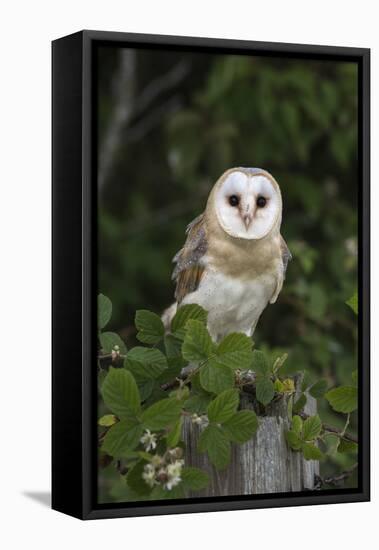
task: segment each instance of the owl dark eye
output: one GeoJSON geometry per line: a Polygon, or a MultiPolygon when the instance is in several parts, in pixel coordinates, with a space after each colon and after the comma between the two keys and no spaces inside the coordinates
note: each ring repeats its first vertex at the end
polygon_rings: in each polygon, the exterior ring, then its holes
{"type": "Polygon", "coordinates": [[[238,206],[239,202],[239,197],[235,195],[231,195],[229,198],[229,202],[231,206],[236,207],[234,206],[238,206]]]}
{"type": "Polygon", "coordinates": [[[266,205],[267,201],[265,197],[261,196],[260,195],[257,199],[256,204],[258,208],[262,208],[266,205]]]}

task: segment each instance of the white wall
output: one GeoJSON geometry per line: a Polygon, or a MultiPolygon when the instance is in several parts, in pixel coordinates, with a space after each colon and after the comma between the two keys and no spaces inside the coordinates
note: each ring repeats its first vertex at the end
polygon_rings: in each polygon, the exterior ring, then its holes
{"type": "MultiPolygon", "coordinates": [[[[374,453],[373,478],[374,494],[372,503],[161,517],[100,521],[83,523],[55,512],[24,494],[30,492],[47,493],[50,481],[50,103],[50,40],[83,28],[124,31],[368,47],[372,48],[372,99],[379,97],[378,33],[373,0],[336,2],[332,0],[264,2],[236,0],[221,5],[221,1],[207,0],[184,2],[179,0],[131,1],[66,0],[62,1],[15,1],[3,3],[1,16],[0,115],[1,157],[0,166],[0,221],[1,225],[0,316],[2,343],[0,383],[1,464],[0,469],[1,537],[7,549],[30,547],[62,549],[86,547],[96,549],[136,547],[173,548],[236,548],[238,544],[250,547],[270,548],[277,544],[282,550],[299,547],[313,549],[338,547],[352,549],[376,539],[378,515],[377,486],[378,455],[374,453]]],[[[379,219],[376,214],[373,224],[373,280],[378,281],[378,262],[375,245],[379,219]]],[[[372,176],[374,214],[378,204],[378,162],[374,155],[372,176]]],[[[378,111],[375,103],[373,109],[373,153],[378,150],[378,111]]],[[[377,417],[379,400],[375,398],[373,423],[374,447],[377,443],[377,417]]],[[[377,352],[375,324],[378,320],[378,307],[373,317],[374,336],[373,349],[377,352]]],[[[378,288],[375,284],[372,295],[377,304],[378,288]]],[[[377,378],[373,361],[374,383],[377,378]]]]}

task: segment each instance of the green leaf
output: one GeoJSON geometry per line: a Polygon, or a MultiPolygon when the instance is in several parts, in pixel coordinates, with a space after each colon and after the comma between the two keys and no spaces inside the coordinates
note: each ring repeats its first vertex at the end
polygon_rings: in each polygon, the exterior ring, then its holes
{"type": "Polygon", "coordinates": [[[320,450],[316,445],[309,443],[303,443],[301,448],[305,459],[308,460],[322,460],[324,457],[323,453],[320,450]]]}
{"type": "Polygon", "coordinates": [[[290,378],[287,378],[282,381],[282,391],[288,393],[292,394],[295,390],[295,385],[294,380],[290,378]]]}
{"type": "Polygon", "coordinates": [[[147,485],[142,476],[144,471],[144,467],[147,463],[144,459],[140,460],[131,468],[126,476],[126,481],[129,487],[139,495],[144,496],[149,495],[151,491],[151,487],[147,485]]]}
{"type": "Polygon", "coordinates": [[[315,439],[319,436],[322,426],[321,420],[319,416],[315,415],[310,417],[306,419],[303,425],[303,437],[302,437],[304,441],[311,441],[315,439]]]}
{"type": "Polygon", "coordinates": [[[187,329],[182,347],[182,354],[185,360],[197,363],[207,360],[214,350],[214,346],[208,331],[202,322],[195,320],[189,320],[186,325],[187,329]]]}
{"type": "Polygon", "coordinates": [[[133,376],[130,372],[122,368],[118,368],[118,369],[111,367],[105,379],[101,389],[102,396],[105,403],[110,410],[120,418],[134,416],[138,415],[140,411],[140,397],[137,385],[133,376]]]}
{"type": "Polygon", "coordinates": [[[294,415],[292,419],[292,431],[294,431],[300,438],[301,436],[301,435],[303,427],[303,421],[301,417],[297,415],[294,415]]]}
{"type": "Polygon", "coordinates": [[[98,329],[103,329],[108,323],[111,317],[112,313],[112,304],[109,298],[102,294],[99,294],[98,297],[98,329]]]}
{"type": "Polygon", "coordinates": [[[111,353],[115,348],[115,346],[118,346],[118,351],[122,354],[126,354],[127,349],[125,344],[118,334],[111,332],[102,332],[99,337],[101,347],[104,353],[111,353]]]}
{"type": "Polygon", "coordinates": [[[179,416],[181,412],[182,404],[175,398],[165,398],[153,404],[142,413],[142,421],[145,427],[151,430],[159,430],[164,429],[172,425],[179,420],[179,416]]]}
{"type": "Polygon", "coordinates": [[[277,378],[274,382],[274,390],[279,393],[284,392],[285,387],[283,383],[277,378]]]}
{"type": "Polygon", "coordinates": [[[141,402],[145,401],[150,397],[152,393],[154,388],[155,382],[154,380],[148,380],[138,384],[138,390],[139,388],[141,402]]]}
{"type": "Polygon", "coordinates": [[[353,313],[358,314],[358,294],[356,290],[352,297],[345,303],[355,312],[353,313]]]}
{"type": "Polygon", "coordinates": [[[284,354],[277,358],[276,359],[273,365],[273,367],[272,369],[274,373],[277,373],[281,368],[284,364],[288,358],[288,354],[286,353],[285,353],[284,354]]]}
{"type": "Polygon", "coordinates": [[[177,338],[183,339],[185,334],[185,330],[186,324],[189,320],[196,320],[204,324],[206,323],[207,319],[207,312],[200,306],[196,304],[187,304],[179,308],[173,318],[171,324],[171,330],[177,338]]]}
{"type": "Polygon", "coordinates": [[[155,344],[159,342],[163,339],[165,330],[163,323],[160,317],[154,313],[150,311],[146,310],[137,310],[135,317],[135,325],[139,332],[137,334],[137,339],[142,342],[148,344],[155,344]]]}
{"type": "Polygon", "coordinates": [[[291,430],[285,433],[285,435],[287,442],[291,449],[296,450],[300,450],[302,446],[302,441],[298,434],[295,431],[291,430]]]}
{"type": "Polygon", "coordinates": [[[109,427],[116,423],[117,422],[117,418],[116,416],[111,414],[109,414],[102,416],[98,421],[98,425],[105,427],[109,427]]]}
{"type": "Polygon", "coordinates": [[[266,377],[270,376],[271,372],[270,366],[268,362],[264,353],[258,350],[254,350],[252,353],[252,362],[250,367],[256,374],[261,376],[266,377]]]}
{"type": "Polygon", "coordinates": [[[252,339],[245,335],[240,333],[231,333],[222,340],[216,350],[217,358],[218,363],[222,364],[236,370],[236,369],[245,370],[249,369],[251,365],[253,355],[252,350],[252,339]]]}
{"type": "Polygon", "coordinates": [[[328,384],[327,380],[323,379],[321,379],[312,385],[309,389],[309,393],[312,397],[316,398],[320,398],[323,397],[326,392],[328,388],[328,384]]]}
{"type": "Polygon", "coordinates": [[[200,372],[200,382],[202,387],[207,391],[218,394],[234,386],[234,372],[228,367],[221,365],[211,359],[208,363],[201,367],[200,372]]]}
{"type": "Polygon", "coordinates": [[[289,421],[292,421],[293,415],[293,395],[290,395],[288,399],[287,406],[287,417],[289,421]]]}
{"type": "Polygon", "coordinates": [[[181,472],[181,476],[184,489],[196,491],[197,490],[201,490],[207,487],[210,481],[209,476],[206,472],[198,468],[192,467],[184,467],[181,472]]]}
{"type": "Polygon", "coordinates": [[[125,456],[129,452],[134,450],[139,443],[142,433],[142,424],[133,424],[127,420],[121,420],[109,429],[106,434],[102,446],[102,450],[111,456],[116,457],[120,457],[125,456]]]}
{"type": "Polygon", "coordinates": [[[258,428],[258,419],[254,411],[250,410],[239,411],[226,422],[222,425],[226,434],[231,441],[241,444],[251,439],[255,434],[258,428]]]}
{"type": "Polygon", "coordinates": [[[175,424],[167,435],[166,439],[167,443],[168,448],[173,448],[177,446],[181,438],[181,433],[183,420],[182,415],[177,422],[175,424]]]}
{"type": "Polygon", "coordinates": [[[308,387],[311,383],[311,374],[308,372],[310,371],[302,371],[302,376],[301,391],[305,392],[308,387]]]}
{"type": "Polygon", "coordinates": [[[297,400],[293,405],[293,410],[292,408],[294,414],[301,412],[305,405],[306,405],[307,399],[306,395],[303,393],[302,393],[297,400]]]}
{"type": "Polygon", "coordinates": [[[209,405],[207,411],[208,417],[210,422],[222,423],[228,420],[236,413],[239,403],[239,392],[235,389],[230,389],[224,391],[217,396],[209,405]]]}
{"type": "Polygon", "coordinates": [[[156,380],[160,385],[165,384],[174,380],[179,377],[183,368],[187,363],[183,361],[179,360],[179,358],[168,358],[167,362],[169,367],[163,371],[156,380]]]}
{"type": "Polygon", "coordinates": [[[165,334],[164,339],[165,351],[168,358],[174,358],[181,357],[181,352],[182,340],[178,338],[171,334],[165,334]]]}
{"type": "Polygon", "coordinates": [[[194,414],[198,414],[199,415],[205,413],[211,399],[211,395],[205,393],[200,393],[191,395],[185,402],[184,406],[185,410],[194,414]]]}
{"type": "Polygon", "coordinates": [[[199,438],[198,446],[199,452],[207,452],[211,463],[218,469],[225,469],[229,464],[231,456],[231,446],[229,441],[223,431],[216,424],[210,424],[202,431],[199,438]]]}
{"type": "Polygon", "coordinates": [[[257,379],[256,386],[256,396],[258,401],[264,405],[267,405],[273,399],[275,391],[274,389],[274,385],[270,378],[265,378],[257,379]]]}
{"type": "Polygon", "coordinates": [[[138,346],[130,350],[124,362],[124,365],[126,369],[132,372],[138,382],[141,383],[145,381],[158,378],[168,367],[166,358],[160,350],[153,348],[140,347],[138,346]]]}
{"type": "Polygon", "coordinates": [[[354,442],[341,439],[338,446],[337,451],[340,453],[355,453],[358,451],[358,447],[357,443],[354,442]]]}
{"type": "Polygon", "coordinates": [[[167,397],[167,393],[163,390],[161,388],[159,384],[155,383],[154,384],[152,391],[144,403],[144,407],[146,408],[159,401],[166,398],[167,397]]]}
{"type": "Polygon", "coordinates": [[[358,398],[357,387],[353,386],[341,386],[331,390],[326,393],[325,397],[330,404],[333,409],[337,412],[346,413],[352,412],[357,409],[358,405],[358,398]]]}

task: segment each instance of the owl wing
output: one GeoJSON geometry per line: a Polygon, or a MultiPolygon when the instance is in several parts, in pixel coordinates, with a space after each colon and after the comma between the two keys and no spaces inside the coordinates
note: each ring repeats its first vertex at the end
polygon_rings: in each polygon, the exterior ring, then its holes
{"type": "Polygon", "coordinates": [[[292,255],[285,241],[281,235],[280,238],[280,251],[282,263],[278,276],[276,289],[269,303],[275,303],[282,288],[286,273],[288,262],[292,259],[292,255]]]}
{"type": "Polygon", "coordinates": [[[287,271],[288,262],[292,260],[292,255],[285,241],[281,235],[281,239],[280,246],[281,251],[283,266],[283,279],[285,279],[286,269],[287,271]]]}
{"type": "Polygon", "coordinates": [[[205,220],[204,214],[201,214],[190,223],[186,230],[187,239],[183,247],[175,256],[172,261],[176,264],[171,278],[176,282],[175,298],[179,304],[187,294],[195,291],[199,285],[205,269],[202,263],[202,259],[207,250],[207,242],[205,220]]]}

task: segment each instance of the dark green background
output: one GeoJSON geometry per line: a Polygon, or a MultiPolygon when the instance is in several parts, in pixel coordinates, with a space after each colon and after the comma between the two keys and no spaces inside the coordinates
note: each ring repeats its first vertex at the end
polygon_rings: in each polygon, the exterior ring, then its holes
{"type": "MultiPolygon", "coordinates": [[[[357,156],[357,65],[349,62],[302,60],[269,57],[222,55],[159,50],[108,48],[99,49],[98,67],[99,291],[110,297],[113,304],[113,317],[109,330],[120,332],[129,347],[135,344],[134,314],[136,309],[150,309],[159,313],[173,301],[172,258],[183,243],[186,224],[203,211],[210,188],[225,170],[234,166],[262,167],[272,173],[281,187],[284,205],[282,232],[293,255],[283,290],[277,303],[263,313],[254,336],[256,347],[274,352],[282,350],[289,352],[287,371],[308,370],[313,381],[323,377],[332,385],[350,382],[352,369],[356,368],[357,320],[345,303],[357,286],[357,195],[359,186],[357,156]]],[[[323,474],[351,464],[351,457],[339,456],[323,465],[323,474]]],[[[319,411],[324,421],[340,425],[342,421],[323,400],[319,411]]]]}

